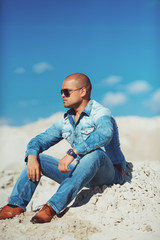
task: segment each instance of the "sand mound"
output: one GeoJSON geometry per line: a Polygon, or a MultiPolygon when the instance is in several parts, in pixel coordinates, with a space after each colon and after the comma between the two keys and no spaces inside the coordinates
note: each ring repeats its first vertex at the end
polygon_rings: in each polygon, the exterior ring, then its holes
{"type": "MultiPolygon", "coordinates": [[[[42,225],[33,225],[30,221],[31,217],[36,213],[32,212],[40,205],[45,203],[57,189],[58,184],[45,177],[42,178],[38,187],[25,213],[12,219],[2,220],[0,225],[1,239],[5,240],[14,239],[34,239],[78,240],[82,239],[87,240],[95,240],[99,239],[104,240],[158,240],[160,236],[160,170],[159,158],[160,154],[159,146],[160,134],[160,118],[147,119],[135,117],[127,117],[123,118],[116,118],[119,126],[122,149],[128,161],[126,179],[126,183],[120,187],[120,185],[106,186],[89,189],[84,188],[64,211],[58,216],[53,219],[50,223],[42,225]]],[[[29,139],[52,125],[56,118],[60,118],[61,113],[46,120],[41,120],[37,123],[18,128],[14,128],[5,126],[0,128],[1,140],[1,148],[0,152],[1,160],[0,187],[0,205],[2,206],[6,203],[23,165],[24,153],[26,145],[29,139]]],[[[53,154],[59,157],[63,156],[68,148],[68,146],[64,141],[55,148],[49,150],[47,154],[53,154]]]]}

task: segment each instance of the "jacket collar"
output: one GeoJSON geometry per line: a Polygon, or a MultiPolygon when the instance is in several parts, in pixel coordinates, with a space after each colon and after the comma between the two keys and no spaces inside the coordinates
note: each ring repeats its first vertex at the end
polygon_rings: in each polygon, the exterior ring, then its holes
{"type": "MultiPolygon", "coordinates": [[[[83,110],[81,114],[85,114],[89,116],[91,112],[93,103],[93,102],[92,98],[88,103],[84,110],[83,110]]],[[[75,111],[73,109],[69,109],[64,115],[65,118],[67,118],[67,117],[75,115],[75,111]]]]}
{"type": "Polygon", "coordinates": [[[91,112],[93,103],[93,102],[92,98],[88,103],[84,110],[81,112],[87,114],[89,116],[91,112]]]}

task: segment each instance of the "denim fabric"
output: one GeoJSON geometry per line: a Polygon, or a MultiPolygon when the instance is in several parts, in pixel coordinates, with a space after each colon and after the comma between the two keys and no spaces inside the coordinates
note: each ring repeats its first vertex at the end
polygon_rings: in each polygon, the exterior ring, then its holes
{"type": "Polygon", "coordinates": [[[38,135],[30,141],[27,147],[26,156],[26,160],[28,155],[32,154],[38,157],[39,153],[43,152],[63,139],[65,139],[69,142],[71,146],[77,150],[79,154],[77,160],[78,160],[87,153],[96,149],[102,148],[106,153],[114,164],[122,164],[125,168],[125,159],[123,154],[120,148],[120,144],[119,140],[118,129],[116,122],[111,113],[109,109],[105,108],[94,100],[90,100],[88,104],[81,114],[78,120],[75,125],[74,116],[76,115],[72,109],[68,110],[60,120],[54,124],[42,134],[38,135]]]}
{"type": "MultiPolygon", "coordinates": [[[[39,161],[43,174],[61,184],[60,185],[56,193],[48,201],[56,212],[57,214],[72,201],[80,189],[82,189],[84,186],[89,187],[100,186],[104,184],[108,185],[113,184],[123,184],[124,180],[122,174],[114,166],[114,164],[119,164],[125,169],[126,161],[120,147],[117,124],[110,112],[109,109],[105,108],[94,100],[90,100],[88,104],[81,114],[77,122],[74,121],[75,114],[72,109],[68,110],[61,119],[54,124],[42,134],[38,135],[28,143],[25,158],[27,162],[27,156],[31,154],[36,155],[39,161]],[[59,160],[55,158],[41,153],[62,140],[62,139],[66,139],[71,145],[74,148],[78,151],[77,164],[70,164],[69,167],[71,172],[63,174],[58,169],[59,160]]],[[[13,190],[8,203],[19,206],[25,210],[39,182],[33,182],[28,179],[27,175],[26,166],[25,166],[13,190]]]]}
{"type": "MultiPolygon", "coordinates": [[[[116,183],[123,184],[123,178],[119,171],[114,167],[111,161],[103,150],[97,149],[85,155],[81,159],[81,161],[78,161],[77,164],[70,164],[69,167],[71,172],[63,174],[58,169],[59,159],[43,154],[39,154],[39,161],[43,174],[48,177],[59,183],[60,185],[57,191],[48,201],[57,214],[69,204],[74,198],[80,189],[81,189],[85,186],[90,188],[92,187],[104,185],[104,184],[109,185],[116,183]]],[[[14,187],[9,200],[8,204],[10,204],[22,207],[25,211],[27,205],[30,201],[35,190],[39,182],[34,182],[28,179],[27,174],[27,168],[25,163],[24,168],[14,187]]]]}

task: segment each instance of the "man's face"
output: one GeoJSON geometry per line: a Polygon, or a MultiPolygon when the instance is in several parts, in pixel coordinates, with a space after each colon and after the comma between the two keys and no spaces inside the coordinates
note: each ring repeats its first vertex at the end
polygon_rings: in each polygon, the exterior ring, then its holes
{"type": "Polygon", "coordinates": [[[73,108],[73,109],[80,105],[83,99],[82,100],[81,93],[81,89],[78,88],[81,88],[77,86],[75,81],[73,80],[67,80],[65,79],[62,86],[62,90],[65,89],[72,90],[76,90],[77,91],[69,91],[69,96],[65,96],[63,92],[62,94],[63,102],[64,103],[64,107],[69,108],[73,108]],[[78,90],[75,89],[80,89],[78,90]]]}

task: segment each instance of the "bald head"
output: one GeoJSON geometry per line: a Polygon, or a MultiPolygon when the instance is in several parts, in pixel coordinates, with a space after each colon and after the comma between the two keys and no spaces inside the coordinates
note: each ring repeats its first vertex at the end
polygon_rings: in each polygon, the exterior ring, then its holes
{"type": "Polygon", "coordinates": [[[76,74],[72,74],[65,78],[65,81],[73,81],[76,87],[79,88],[85,87],[87,90],[87,95],[89,95],[89,98],[91,93],[92,87],[90,80],[85,74],[79,73],[74,73],[76,74]]]}

